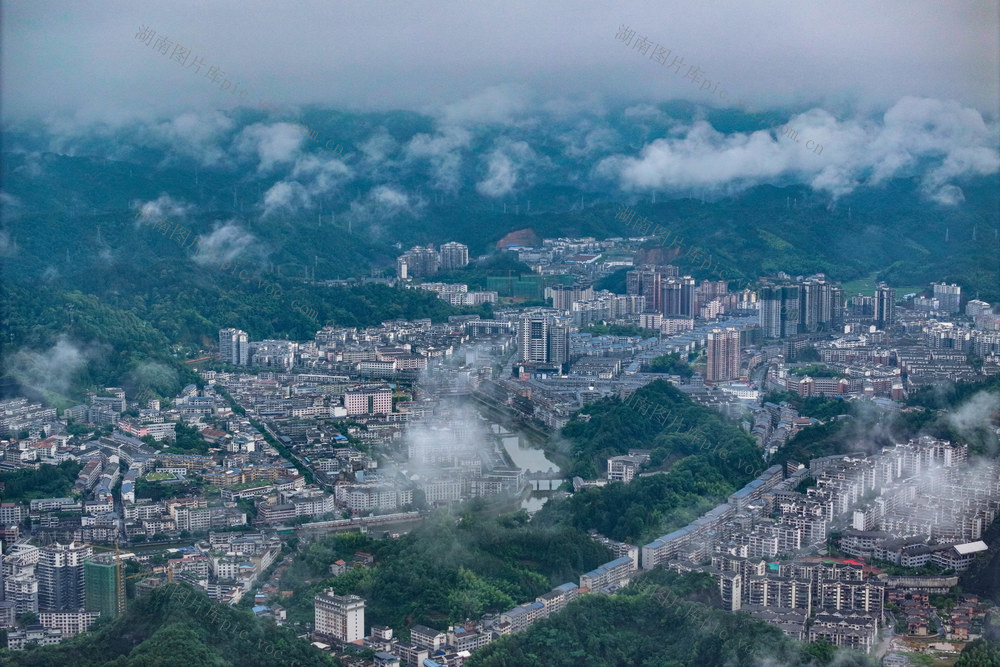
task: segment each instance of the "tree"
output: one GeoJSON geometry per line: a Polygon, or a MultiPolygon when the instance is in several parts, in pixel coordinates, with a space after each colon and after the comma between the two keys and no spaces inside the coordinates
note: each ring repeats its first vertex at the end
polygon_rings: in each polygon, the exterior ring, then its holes
{"type": "Polygon", "coordinates": [[[814,346],[808,346],[796,354],[796,361],[809,362],[821,361],[821,356],[814,346]]]}
{"type": "Polygon", "coordinates": [[[833,660],[836,653],[836,647],[825,640],[821,640],[811,643],[805,648],[806,653],[816,658],[820,665],[829,665],[833,660]]]}
{"type": "Polygon", "coordinates": [[[17,620],[20,625],[24,626],[38,623],[39,618],[37,614],[29,611],[18,615],[17,620]]]}
{"type": "Polygon", "coordinates": [[[956,663],[956,667],[1000,667],[1000,648],[995,644],[985,639],[980,638],[973,641],[966,645],[956,663]]]}
{"type": "Polygon", "coordinates": [[[689,378],[694,374],[688,363],[682,361],[678,353],[673,353],[655,357],[649,363],[649,372],[658,373],[667,373],[679,375],[683,377],[689,378]]]}

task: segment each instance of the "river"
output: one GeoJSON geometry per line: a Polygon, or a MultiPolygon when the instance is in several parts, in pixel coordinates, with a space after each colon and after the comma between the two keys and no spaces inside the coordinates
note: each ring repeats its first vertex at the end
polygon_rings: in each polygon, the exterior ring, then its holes
{"type": "MultiPolygon", "coordinates": [[[[509,431],[501,425],[496,423],[491,423],[490,429],[500,436],[504,449],[515,466],[522,468],[526,473],[559,473],[560,469],[558,465],[547,458],[543,450],[530,444],[529,440],[509,431]]],[[[522,502],[522,508],[532,514],[540,509],[548,499],[550,493],[545,491],[536,491],[532,490],[522,502]]]]}

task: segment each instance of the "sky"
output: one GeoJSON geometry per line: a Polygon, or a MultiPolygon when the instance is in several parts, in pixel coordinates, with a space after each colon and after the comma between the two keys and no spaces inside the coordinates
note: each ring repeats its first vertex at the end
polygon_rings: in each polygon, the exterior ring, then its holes
{"type": "Polygon", "coordinates": [[[256,205],[263,216],[319,210],[321,199],[362,188],[346,210],[363,218],[384,216],[386,210],[421,211],[427,197],[407,189],[413,170],[423,169],[430,188],[449,194],[471,190],[487,200],[513,199],[541,183],[574,184],[639,196],[658,192],[700,196],[735,193],[756,185],[802,183],[834,200],[861,188],[877,188],[894,178],[917,177],[921,196],[942,206],[962,205],[965,181],[1000,174],[1000,1],[946,0],[695,2],[382,2],[298,1],[0,0],[0,107],[5,151],[28,153],[25,175],[41,174],[41,151],[67,155],[97,154],[133,162],[151,149],[165,152],[165,167],[189,159],[214,170],[237,165],[272,181],[256,205]],[[299,122],[307,105],[346,111],[414,110],[431,119],[434,130],[397,141],[377,119],[341,138],[336,125],[313,147],[299,122]],[[266,110],[265,119],[248,124],[231,112],[241,107],[266,110]],[[694,102],[696,110],[685,119],[665,102],[694,102]],[[709,119],[711,109],[736,110],[737,121],[709,119]],[[14,130],[43,126],[26,144],[14,130]]]}
{"type": "Polygon", "coordinates": [[[71,116],[81,120],[113,120],[137,115],[167,117],[187,111],[228,110],[248,102],[282,108],[308,104],[352,110],[404,109],[477,118],[528,105],[570,109],[640,100],[655,102],[680,99],[718,107],[732,106],[739,96],[758,109],[822,107],[834,115],[884,112],[905,96],[951,100],[979,111],[988,122],[1000,115],[1000,3],[962,0],[871,0],[803,3],[798,0],[751,2],[590,2],[575,0],[512,2],[370,2],[148,1],[8,0],[2,3],[0,88],[3,120],[71,116]],[[649,57],[657,44],[684,60],[679,74],[649,57]],[[199,72],[170,58],[177,43],[205,63],[199,72]],[[636,32],[631,45],[615,37],[622,25],[636,32]],[[170,55],[154,51],[155,38],[169,39],[170,55]],[[149,45],[136,38],[143,27],[156,32],[149,45]],[[205,76],[212,66],[225,73],[216,83],[205,76]],[[636,45],[641,36],[652,45],[645,55],[636,45]],[[710,93],[713,89],[728,90],[726,100],[710,93]],[[699,68],[690,79],[684,79],[691,66],[699,68]]]}

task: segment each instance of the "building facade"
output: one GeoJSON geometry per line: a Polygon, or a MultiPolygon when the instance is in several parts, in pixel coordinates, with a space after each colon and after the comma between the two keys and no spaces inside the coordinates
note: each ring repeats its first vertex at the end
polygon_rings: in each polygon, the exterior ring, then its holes
{"type": "Polygon", "coordinates": [[[715,328],[708,333],[707,346],[707,359],[706,380],[712,382],[719,382],[733,380],[739,378],[740,366],[740,333],[738,329],[732,328],[721,329],[715,328]]]}
{"type": "Polygon", "coordinates": [[[328,589],[314,597],[315,623],[315,631],[319,634],[335,638],[342,642],[352,642],[364,638],[364,618],[365,600],[355,595],[340,596],[333,593],[332,589],[328,589]]]}
{"type": "Polygon", "coordinates": [[[228,328],[219,330],[219,343],[220,359],[228,363],[241,366],[247,366],[249,359],[249,352],[248,333],[237,329],[228,328]]]}
{"type": "Polygon", "coordinates": [[[62,610],[67,609],[76,610],[85,607],[84,562],[94,554],[91,546],[73,542],[66,545],[57,543],[44,546],[39,550],[39,559],[36,569],[38,580],[38,602],[40,610],[62,610]]]}
{"type": "Polygon", "coordinates": [[[125,612],[125,578],[113,561],[113,556],[98,556],[86,562],[84,566],[85,586],[85,608],[89,611],[95,611],[106,617],[115,617],[125,612]]]}

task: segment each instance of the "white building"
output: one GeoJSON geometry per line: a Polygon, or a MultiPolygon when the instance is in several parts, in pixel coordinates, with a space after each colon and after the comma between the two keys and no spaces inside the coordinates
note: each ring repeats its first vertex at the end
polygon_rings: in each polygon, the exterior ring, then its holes
{"type": "Polygon", "coordinates": [[[649,460],[648,456],[624,456],[609,457],[607,464],[607,479],[610,481],[621,481],[627,483],[631,481],[637,474],[642,464],[649,460]]]}
{"type": "Polygon", "coordinates": [[[63,638],[69,638],[88,630],[100,615],[100,611],[68,610],[43,610],[38,613],[39,621],[42,626],[60,630],[63,638]]]}
{"type": "Polygon", "coordinates": [[[229,328],[219,330],[219,342],[220,358],[224,361],[235,365],[246,366],[249,359],[248,333],[240,330],[229,328]]]}
{"type": "Polygon", "coordinates": [[[30,625],[20,630],[13,630],[8,633],[7,646],[10,650],[22,650],[29,644],[34,644],[43,646],[57,644],[61,642],[63,638],[61,632],[56,629],[47,628],[39,624],[40,625],[30,625]]]}
{"type": "Polygon", "coordinates": [[[392,390],[386,387],[376,389],[349,391],[345,392],[345,406],[348,415],[369,414],[388,414],[392,412],[392,390]]]}
{"type": "Polygon", "coordinates": [[[332,589],[328,589],[314,597],[315,623],[315,633],[333,637],[343,642],[353,642],[364,638],[364,618],[365,600],[355,595],[340,596],[333,593],[332,589]]]}

